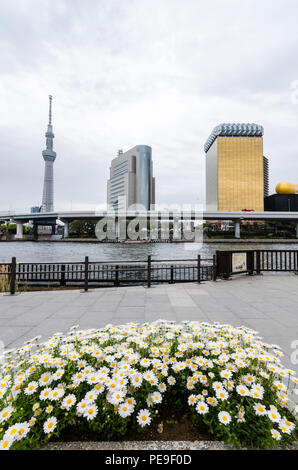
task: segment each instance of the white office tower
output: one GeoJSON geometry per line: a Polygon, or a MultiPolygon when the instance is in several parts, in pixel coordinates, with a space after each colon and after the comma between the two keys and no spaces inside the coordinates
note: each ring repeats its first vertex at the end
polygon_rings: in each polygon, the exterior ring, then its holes
{"type": "Polygon", "coordinates": [[[109,210],[121,211],[132,210],[140,208],[150,210],[155,203],[155,179],[153,175],[152,150],[151,147],[144,145],[138,145],[124,153],[121,149],[118,152],[118,156],[112,160],[110,170],[110,178],[107,183],[107,202],[109,210]]]}
{"type": "Polygon", "coordinates": [[[54,183],[53,168],[53,164],[56,158],[56,152],[53,151],[53,142],[54,136],[52,122],[52,97],[50,94],[49,99],[49,121],[47,131],[45,135],[46,137],[46,149],[42,153],[45,163],[44,181],[41,211],[44,212],[54,212],[54,183]]]}

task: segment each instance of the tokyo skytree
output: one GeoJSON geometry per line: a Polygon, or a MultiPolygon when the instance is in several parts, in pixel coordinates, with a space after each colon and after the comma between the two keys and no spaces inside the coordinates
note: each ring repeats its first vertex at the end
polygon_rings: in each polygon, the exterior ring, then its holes
{"type": "Polygon", "coordinates": [[[49,95],[49,121],[46,134],[45,133],[46,141],[46,150],[42,151],[42,155],[45,162],[44,182],[43,189],[41,212],[54,212],[54,185],[53,168],[53,164],[56,158],[56,152],[53,151],[53,142],[54,136],[52,122],[52,97],[53,96],[49,95]]]}

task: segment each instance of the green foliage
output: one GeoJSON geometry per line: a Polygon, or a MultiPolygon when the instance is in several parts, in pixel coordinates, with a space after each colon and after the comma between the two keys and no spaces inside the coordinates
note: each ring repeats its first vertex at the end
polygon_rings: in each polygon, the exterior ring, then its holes
{"type": "Polygon", "coordinates": [[[71,238],[96,238],[95,231],[96,221],[88,220],[75,220],[70,223],[69,232],[70,239],[71,238]]]}

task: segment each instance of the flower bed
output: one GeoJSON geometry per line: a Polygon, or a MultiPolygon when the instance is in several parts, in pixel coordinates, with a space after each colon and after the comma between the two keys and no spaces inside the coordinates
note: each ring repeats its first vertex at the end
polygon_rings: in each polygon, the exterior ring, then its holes
{"type": "Polygon", "coordinates": [[[82,431],[93,431],[100,440],[117,440],[131,432],[145,430],[152,422],[162,431],[160,419],[163,409],[188,414],[193,423],[213,438],[238,445],[270,448],[278,444],[294,442],[296,433],[296,424],[293,412],[295,405],[289,400],[290,391],[298,382],[294,371],[285,369],[280,362],[282,352],[278,346],[263,343],[257,333],[244,327],[238,328],[226,325],[191,322],[178,323],[160,320],[153,323],[119,325],[81,331],[76,325],[65,335],[57,333],[46,342],[40,343],[40,337],[35,338],[20,348],[6,353],[6,361],[0,370],[0,449],[27,449],[37,447],[53,438],[58,439],[62,431],[73,425],[82,431]]]}

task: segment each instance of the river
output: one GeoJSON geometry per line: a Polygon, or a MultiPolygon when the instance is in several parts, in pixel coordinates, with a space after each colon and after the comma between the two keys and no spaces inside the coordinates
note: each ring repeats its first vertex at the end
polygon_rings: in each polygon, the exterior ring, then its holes
{"type": "Polygon", "coordinates": [[[194,259],[199,253],[203,259],[210,258],[218,250],[238,250],[253,249],[276,250],[294,250],[298,249],[298,243],[291,244],[279,243],[281,244],[241,243],[204,243],[200,244],[192,243],[147,243],[128,244],[114,243],[62,242],[0,242],[0,262],[9,262],[14,255],[18,262],[61,262],[82,261],[85,256],[89,256],[90,261],[110,261],[145,260],[149,254],[156,260],[165,260],[194,259]]]}

